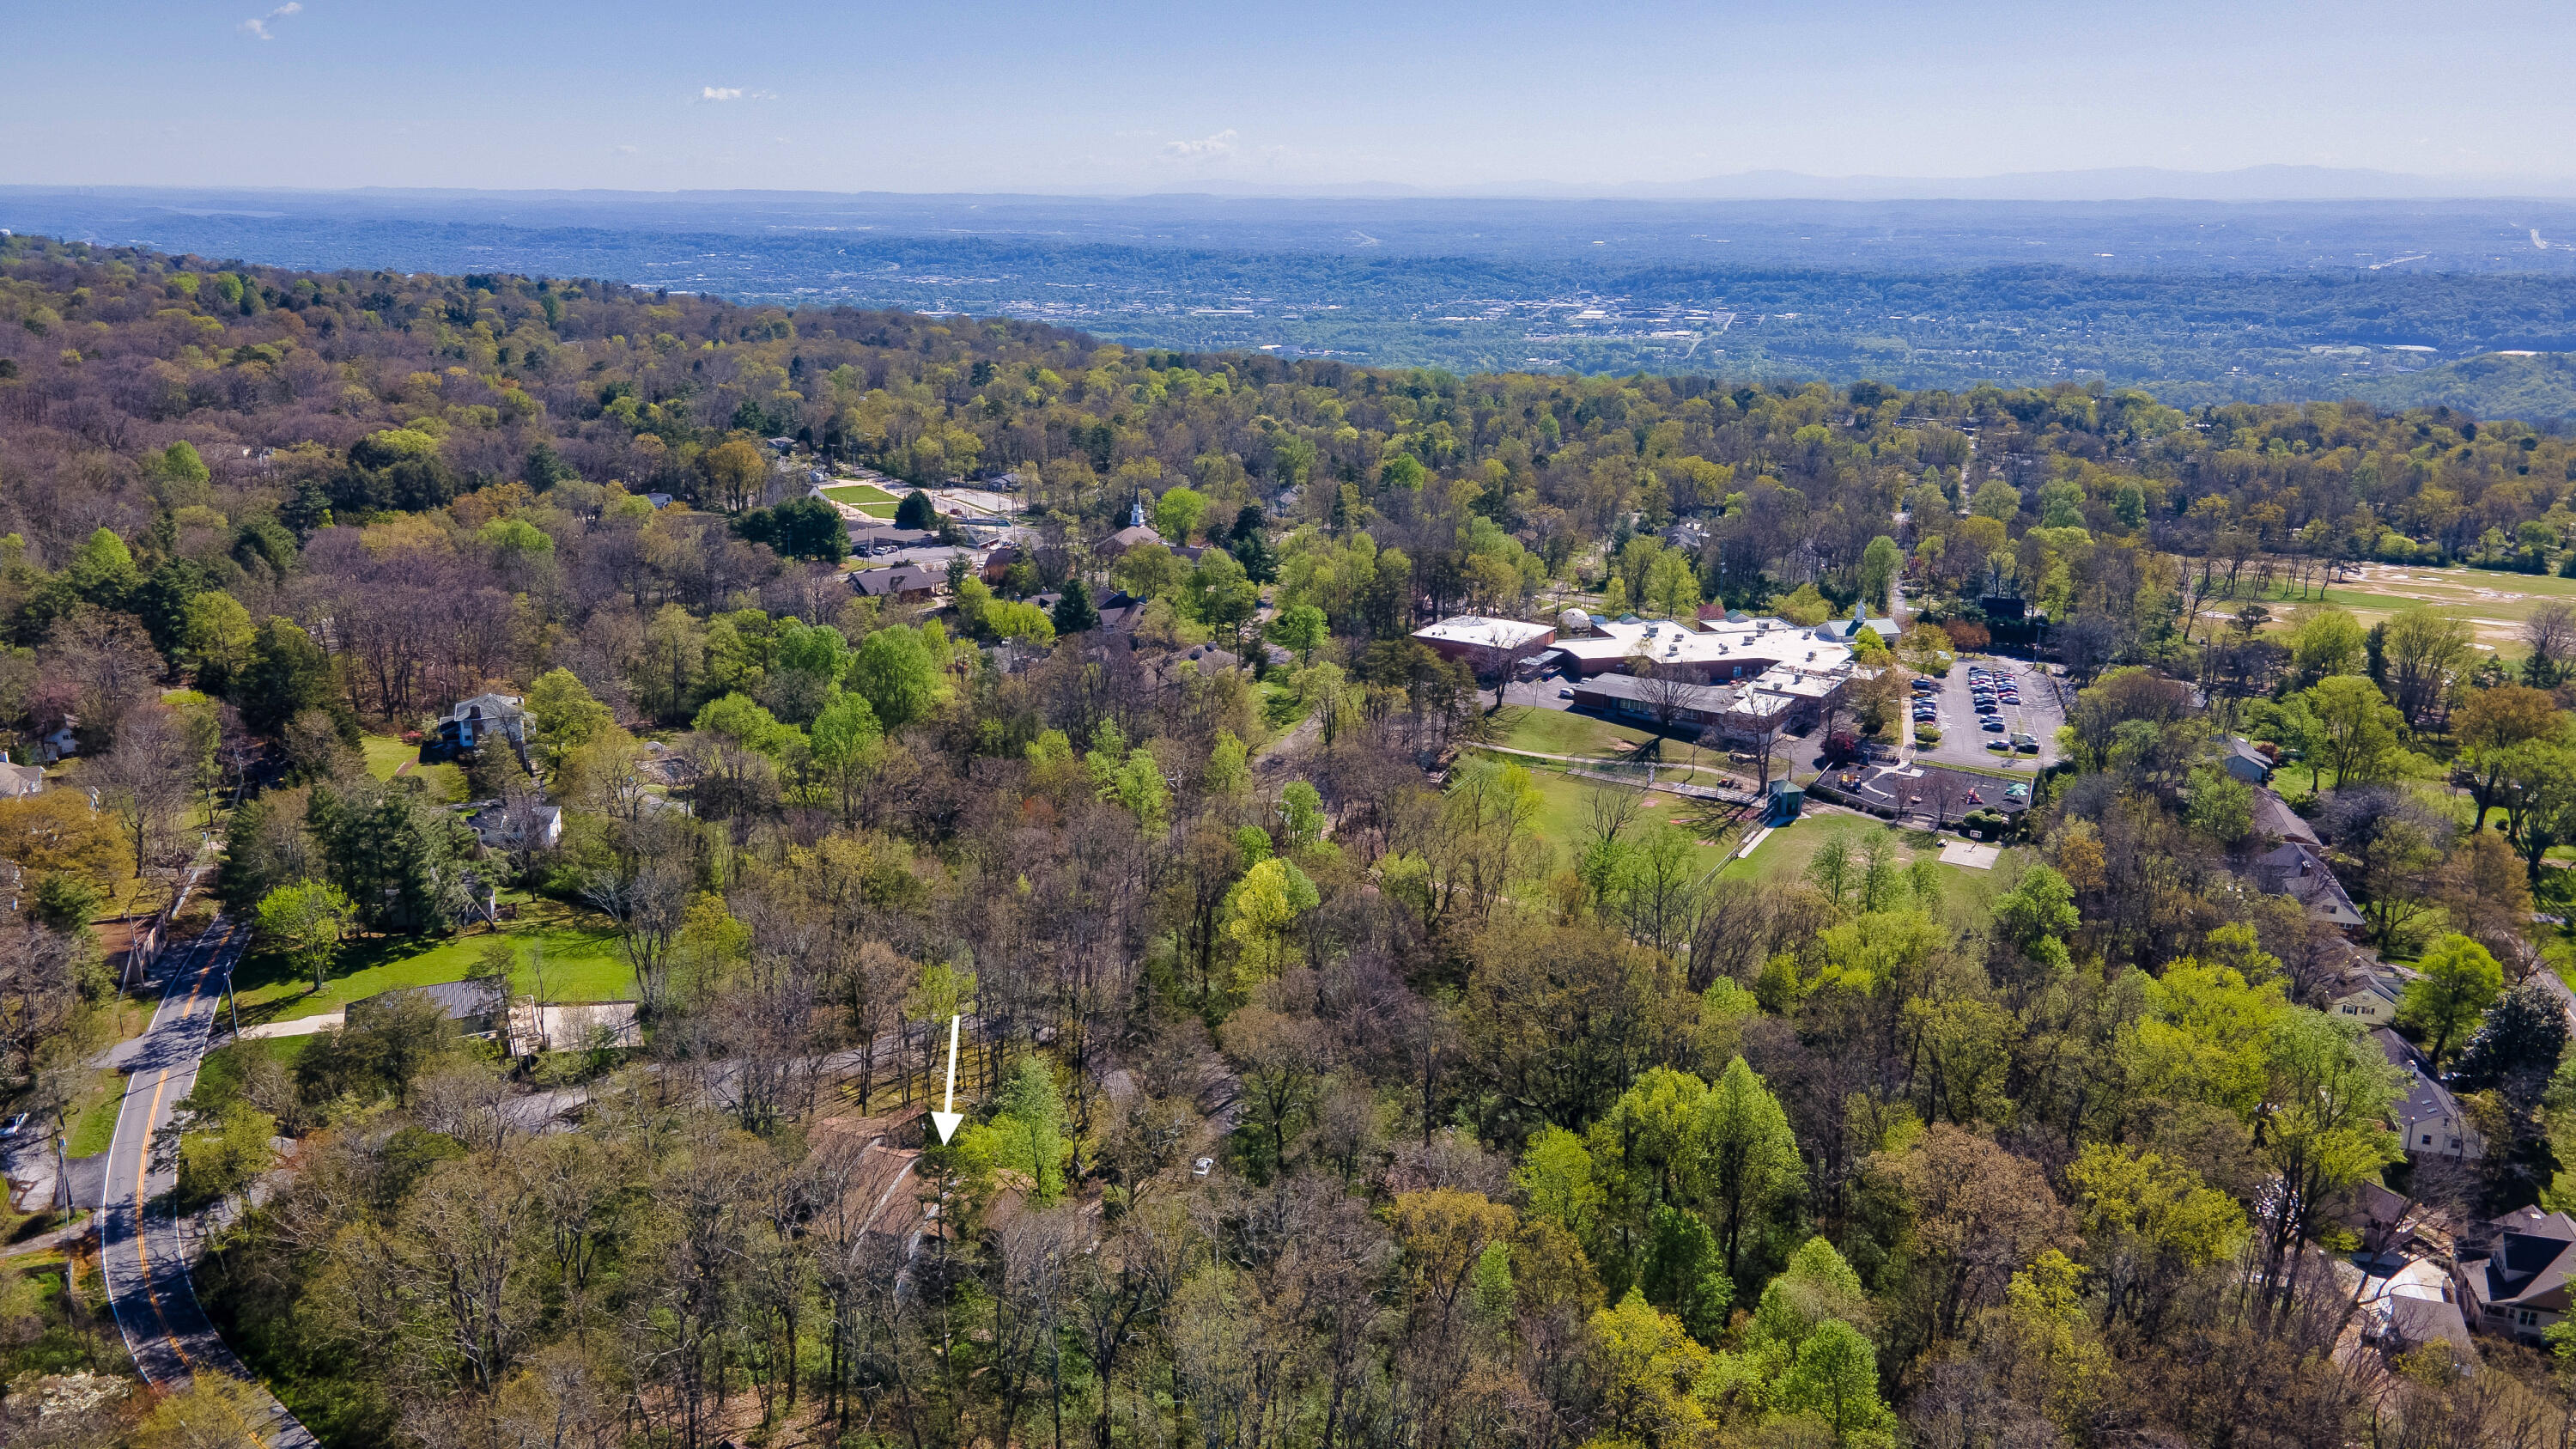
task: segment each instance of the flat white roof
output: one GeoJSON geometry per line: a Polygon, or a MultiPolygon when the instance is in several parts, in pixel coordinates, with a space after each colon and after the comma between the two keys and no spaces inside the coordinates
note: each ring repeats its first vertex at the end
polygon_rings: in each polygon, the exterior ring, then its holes
{"type": "Polygon", "coordinates": [[[1467,615],[1447,618],[1415,631],[1414,638],[1503,648],[1518,647],[1549,633],[1553,626],[1539,623],[1467,615]]]}
{"type": "Polygon", "coordinates": [[[1641,653],[1656,663],[1689,664],[1732,663],[1755,659],[1783,662],[1817,674],[1838,674],[1854,661],[1849,646],[1806,628],[1775,619],[1758,619],[1740,623],[1708,621],[1694,630],[1669,621],[1596,621],[1594,633],[1558,640],[1557,647],[1588,663],[1613,663],[1641,653]]]}

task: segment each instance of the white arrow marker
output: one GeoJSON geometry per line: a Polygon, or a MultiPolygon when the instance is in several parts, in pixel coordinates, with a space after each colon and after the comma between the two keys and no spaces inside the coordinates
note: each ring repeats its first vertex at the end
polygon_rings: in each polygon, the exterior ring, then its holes
{"type": "Polygon", "coordinates": [[[959,1017],[952,1014],[944,1109],[931,1113],[941,1144],[946,1145],[962,1121],[962,1115],[953,1111],[957,1062],[959,1017]]]}

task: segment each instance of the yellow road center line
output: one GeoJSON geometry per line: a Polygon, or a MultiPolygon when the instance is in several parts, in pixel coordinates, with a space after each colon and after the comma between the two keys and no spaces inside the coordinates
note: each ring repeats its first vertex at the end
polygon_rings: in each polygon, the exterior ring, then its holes
{"type": "MultiPolygon", "coordinates": [[[[169,1323],[152,1281],[148,1252],[148,1233],[146,1180],[151,1160],[151,1138],[148,1131],[139,1156],[134,1198],[136,1255],[146,1295],[161,1325],[164,1337],[192,1375],[195,1365],[169,1323]]],[[[158,1117],[160,1104],[167,1087],[170,1070],[166,1065],[159,1074],[146,1120],[147,1126],[158,1117]]],[[[202,989],[206,966],[202,962],[182,1010],[183,1019],[202,989]]]]}

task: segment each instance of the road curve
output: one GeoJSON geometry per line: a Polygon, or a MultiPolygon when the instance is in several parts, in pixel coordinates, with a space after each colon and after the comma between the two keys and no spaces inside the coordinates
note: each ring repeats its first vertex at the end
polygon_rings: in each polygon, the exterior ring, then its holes
{"type": "MultiPolygon", "coordinates": [[[[187,1268],[178,1224],[166,1205],[153,1204],[175,1184],[175,1166],[154,1166],[152,1140],[192,1089],[226,975],[251,941],[247,928],[220,918],[195,943],[165,959],[160,1003],[133,1059],[107,1160],[99,1219],[101,1264],[112,1308],[131,1357],[146,1381],[161,1387],[183,1387],[199,1371],[219,1372],[257,1386],[257,1382],[222,1341],[197,1299],[187,1268]]],[[[319,1449],[315,1437],[262,1386],[257,1397],[267,1416],[264,1437],[278,1449],[319,1449]]]]}

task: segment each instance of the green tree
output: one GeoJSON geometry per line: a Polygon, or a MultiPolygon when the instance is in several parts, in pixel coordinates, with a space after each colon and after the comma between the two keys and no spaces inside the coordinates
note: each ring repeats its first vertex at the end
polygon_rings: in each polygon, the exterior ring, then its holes
{"type": "Polygon", "coordinates": [[[1647,612],[1655,616],[1676,619],[1694,619],[1700,601],[1699,580],[1696,568],[1688,557],[1678,552],[1666,551],[1655,556],[1648,565],[1642,585],[1641,600],[1647,612]]]}
{"type": "Polygon", "coordinates": [[[2293,673],[2303,688],[2331,676],[2354,673],[2364,661],[2366,630],[2346,608],[2326,603],[2307,603],[2291,611],[2286,637],[2293,673]]]}
{"type": "Polygon", "coordinates": [[[811,733],[811,746],[814,762],[839,797],[844,822],[854,819],[859,788],[874,766],[883,732],[870,704],[856,693],[836,693],[814,720],[811,733]]]}
{"type": "Polygon", "coordinates": [[[334,662],[305,631],[287,619],[273,616],[259,627],[252,640],[249,659],[231,693],[247,727],[262,735],[277,736],[297,713],[318,708],[338,719],[346,714],[346,704],[340,699],[334,662]]]}
{"type": "Polygon", "coordinates": [[[1069,580],[1053,608],[1051,619],[1056,634],[1059,638],[1085,633],[1099,626],[1099,615],[1082,580],[1078,579],[1069,580]]]}
{"type": "Polygon", "coordinates": [[[2335,773],[2338,787],[2384,780],[2392,770],[2402,718],[2373,682],[2358,676],[2340,675],[2322,680],[2302,696],[2321,733],[2323,762],[2335,773]]]}
{"type": "Polygon", "coordinates": [[[1236,651],[1242,650],[1242,627],[1253,618],[1258,606],[1259,591],[1235,560],[1222,550],[1212,547],[1205,551],[1192,571],[1183,590],[1181,602],[1188,617],[1213,629],[1227,632],[1236,651]]]}
{"type": "Polygon", "coordinates": [[[849,685],[867,702],[885,733],[895,733],[930,712],[940,693],[940,669],[919,629],[899,625],[874,631],[861,643],[849,672],[849,685]]]}
{"type": "Polygon", "coordinates": [[[326,988],[329,973],[356,916],[350,898],[337,886],[320,880],[284,884],[269,891],[256,906],[256,933],[263,943],[293,960],[300,971],[311,974],[315,993],[326,988]]]}
{"type": "Polygon", "coordinates": [[[895,527],[908,530],[935,530],[939,522],[932,499],[927,492],[917,490],[906,494],[899,500],[893,522],[895,527]]]}
{"type": "Polygon", "coordinates": [[[2502,803],[2506,777],[2518,746],[2566,736],[2568,724],[2551,693],[2521,685],[2505,684],[2471,691],[2451,720],[2452,734],[2459,747],[2476,813],[2471,830],[2484,830],[2489,811],[2502,803]]]}
{"type": "Polygon", "coordinates": [[[1042,1206],[1056,1202],[1065,1188],[1065,1170],[1074,1148],[1067,1130],[1068,1116],[1051,1072],[1042,1057],[1030,1053],[1017,1059],[995,1097],[996,1115],[988,1122],[967,1128],[958,1143],[970,1158],[989,1167],[1019,1172],[1031,1181],[1033,1201],[1042,1206]]]}
{"type": "Polygon", "coordinates": [[[2309,1257],[2301,1248],[2317,1235],[2320,1216],[2338,1192],[2360,1181],[2376,1179],[2382,1168],[2403,1156],[2387,1124],[2393,1103],[2403,1091],[2403,1076],[2361,1032],[2358,1026],[2309,1009],[2290,1009],[2278,1018],[2264,1041],[2264,1089],[2256,1153],[2273,1177],[2269,1189],[2259,1196],[2265,1211],[2264,1249],[2257,1280],[2266,1304],[2284,1312],[2296,1296],[2301,1269],[2309,1257]]]}
{"type": "Polygon", "coordinates": [[[196,667],[198,688],[211,695],[226,695],[234,678],[250,661],[258,630],[243,604],[223,590],[207,590],[191,597],[184,608],[178,642],[181,660],[196,667]]]}
{"type": "Polygon", "coordinates": [[[1766,1221],[1796,1199],[1804,1184],[1804,1163],[1782,1106],[1740,1055],[1730,1060],[1712,1087],[1705,1104],[1703,1133],[1710,1176],[1707,1194],[1714,1223],[1724,1242],[1726,1270],[1731,1278],[1740,1278],[1747,1226],[1766,1221]]]}
{"type": "Polygon", "coordinates": [[[1876,1348],[1855,1328],[1835,1318],[1823,1321],[1802,1343],[1778,1390],[1778,1402],[1790,1412],[1812,1415],[1830,1429],[1837,1445],[1893,1443],[1894,1416],[1879,1394],[1876,1348]]]}
{"type": "Polygon", "coordinates": [[[238,1105],[180,1134],[177,1191],[180,1201],[195,1204],[210,1203],[242,1194],[270,1166],[274,1155],[270,1145],[278,1130],[275,1117],[238,1105]]]}
{"type": "Polygon", "coordinates": [[[2487,949],[2467,936],[2449,933],[2437,940],[2417,963],[2420,975],[2407,983],[2398,1005],[2397,1022],[2426,1039],[2427,1053],[2437,1068],[2452,1043],[2495,1002],[2502,990],[2502,967],[2487,949]]]}
{"type": "Polygon", "coordinates": [[[1873,538],[1863,551],[1860,567],[1861,599],[1883,613],[1890,607],[1890,589],[1903,564],[1903,554],[1897,544],[1885,534],[1873,538]]]}
{"type": "Polygon", "coordinates": [[[538,677],[530,686],[524,699],[533,747],[550,769],[559,765],[568,753],[585,745],[615,725],[611,714],[569,670],[558,667],[538,677]]]}
{"type": "Polygon", "coordinates": [[[1698,1215],[1667,1205],[1655,1209],[1638,1284],[1651,1304],[1679,1318],[1694,1338],[1711,1346],[1724,1329],[1734,1287],[1723,1267],[1714,1233],[1698,1215]]]}
{"type": "Polygon", "coordinates": [[[1322,610],[1311,604],[1299,603],[1280,610],[1267,629],[1269,639],[1296,653],[1301,666],[1311,663],[1313,652],[1329,638],[1327,619],[1322,610]]]}
{"type": "Polygon", "coordinates": [[[1972,514],[2009,525],[2021,510],[2022,498],[2018,489],[1999,479],[1991,479],[1976,490],[1970,504],[1972,514]]]}
{"type": "Polygon", "coordinates": [[[1153,514],[1156,531],[1173,544],[1185,544],[1196,533],[1208,507],[1208,499],[1196,490],[1183,486],[1170,488],[1157,500],[1153,514]]]}

